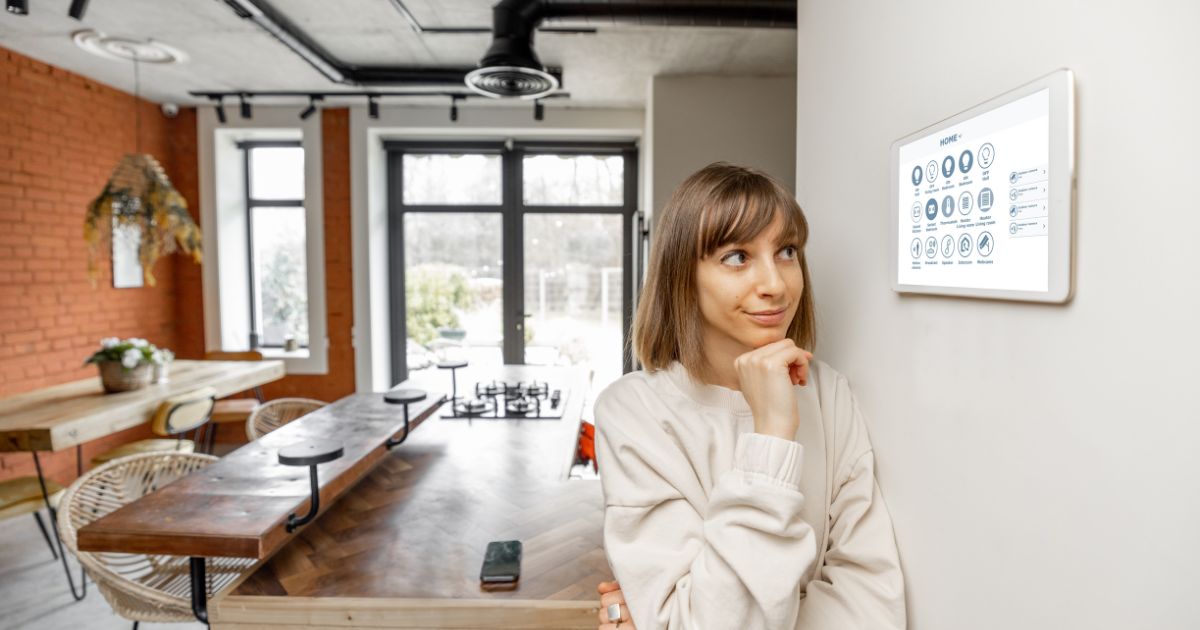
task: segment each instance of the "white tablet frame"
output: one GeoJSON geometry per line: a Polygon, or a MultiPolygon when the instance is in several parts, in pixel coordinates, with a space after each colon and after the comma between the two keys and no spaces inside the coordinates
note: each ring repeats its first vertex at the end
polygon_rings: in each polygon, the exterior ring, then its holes
{"type": "Polygon", "coordinates": [[[894,292],[934,294],[979,298],[1056,303],[1066,303],[1073,297],[1075,268],[1074,261],[1075,217],[1075,111],[1074,76],[1071,70],[1063,68],[897,140],[891,145],[889,214],[891,229],[888,235],[890,256],[888,265],[891,286],[894,292]],[[1044,292],[902,284],[898,282],[899,231],[899,148],[904,145],[1013,102],[1043,89],[1049,89],[1048,230],[1048,290],[1044,292]]]}

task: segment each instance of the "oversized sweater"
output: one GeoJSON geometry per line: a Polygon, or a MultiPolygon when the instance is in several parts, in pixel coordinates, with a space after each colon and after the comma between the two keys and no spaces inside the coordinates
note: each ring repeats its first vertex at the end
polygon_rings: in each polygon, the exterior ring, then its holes
{"type": "Polygon", "coordinates": [[[607,557],[637,630],[837,630],[906,628],[904,585],[891,521],[874,476],[874,458],[864,419],[845,377],[820,360],[811,361],[807,386],[795,386],[800,422],[795,441],[754,432],[753,413],[741,392],[692,380],[680,362],[657,372],[629,372],[603,390],[595,400],[596,456],[605,501],[604,542],[607,557]]]}

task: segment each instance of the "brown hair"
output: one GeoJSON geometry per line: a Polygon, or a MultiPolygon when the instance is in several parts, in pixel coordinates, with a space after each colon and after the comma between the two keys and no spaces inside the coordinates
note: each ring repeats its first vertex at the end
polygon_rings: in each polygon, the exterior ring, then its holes
{"type": "Polygon", "coordinates": [[[802,210],[790,191],[775,178],[759,170],[717,161],[694,173],[677,187],[656,221],[645,284],[633,323],[631,339],[635,355],[644,368],[651,372],[666,368],[674,360],[680,361],[692,377],[707,381],[712,374],[702,352],[702,324],[695,280],[698,262],[726,244],[751,241],[781,214],[784,218],[783,242],[797,243],[804,285],[799,307],[785,334],[799,346],[810,351],[815,348],[816,327],[812,287],[804,253],[808,235],[808,225],[802,210]]]}

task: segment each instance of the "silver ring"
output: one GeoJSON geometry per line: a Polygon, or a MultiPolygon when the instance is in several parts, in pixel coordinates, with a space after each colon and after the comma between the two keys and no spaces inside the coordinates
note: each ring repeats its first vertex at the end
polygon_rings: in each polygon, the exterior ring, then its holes
{"type": "Polygon", "coordinates": [[[621,615],[620,610],[620,603],[615,603],[607,606],[607,611],[608,621],[613,622],[619,623],[621,615]]]}

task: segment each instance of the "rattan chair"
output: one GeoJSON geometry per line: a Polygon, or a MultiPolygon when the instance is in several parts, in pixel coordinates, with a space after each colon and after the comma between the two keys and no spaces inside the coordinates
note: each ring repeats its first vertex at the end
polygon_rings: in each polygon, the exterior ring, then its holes
{"type": "Polygon", "coordinates": [[[168,398],[160,404],[152,422],[152,431],[161,437],[140,440],[113,448],[94,457],[91,461],[93,467],[102,465],[110,461],[130,455],[143,453],[172,451],[181,452],[195,452],[200,431],[211,417],[215,399],[215,390],[208,386],[168,398]],[[195,430],[197,441],[183,439],[184,434],[195,430]]]}
{"type": "MultiPolygon", "coordinates": [[[[133,455],[111,461],[86,473],[68,487],[60,502],[57,523],[63,543],[78,559],[116,614],[135,622],[135,629],[139,621],[170,622],[193,621],[189,558],[181,556],[80,552],[77,545],[78,529],[148,494],[217,460],[215,456],[193,453],[164,452],[133,455]]],[[[207,558],[206,563],[208,601],[254,566],[255,560],[246,558],[207,558]]]]}
{"type": "Polygon", "coordinates": [[[268,401],[262,405],[252,413],[246,424],[246,433],[249,440],[253,441],[300,417],[326,406],[325,402],[313,399],[303,398],[281,398],[268,401]]]}

